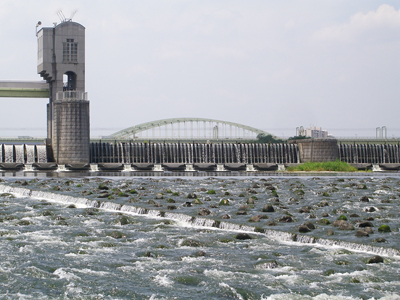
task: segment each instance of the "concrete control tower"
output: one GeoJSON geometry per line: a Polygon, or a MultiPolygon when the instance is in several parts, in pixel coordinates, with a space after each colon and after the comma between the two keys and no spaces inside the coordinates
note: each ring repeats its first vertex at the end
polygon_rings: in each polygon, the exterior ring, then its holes
{"type": "Polygon", "coordinates": [[[47,106],[47,143],[51,144],[55,161],[59,164],[74,164],[89,163],[90,155],[90,134],[89,103],[87,95],[85,91],[85,28],[78,23],[66,20],[59,24],[48,28],[44,27],[37,32],[38,44],[38,55],[37,72],[49,85],[49,94],[50,100],[47,106]]]}

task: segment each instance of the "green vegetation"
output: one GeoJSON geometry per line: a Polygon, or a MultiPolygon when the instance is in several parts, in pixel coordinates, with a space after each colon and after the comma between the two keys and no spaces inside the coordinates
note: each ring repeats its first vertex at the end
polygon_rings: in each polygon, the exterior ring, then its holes
{"type": "Polygon", "coordinates": [[[283,143],[283,140],[279,139],[277,139],[271,135],[266,135],[263,133],[261,133],[257,135],[257,143],[283,143]]]}
{"type": "Polygon", "coordinates": [[[378,232],[391,232],[391,230],[389,226],[387,225],[382,225],[378,228],[378,232]]]}
{"type": "Polygon", "coordinates": [[[297,166],[291,166],[287,168],[287,171],[325,171],[346,172],[354,172],[358,170],[348,164],[348,163],[337,160],[336,161],[326,162],[309,162],[301,164],[297,166]]]}
{"type": "Polygon", "coordinates": [[[229,200],[226,199],[222,199],[219,203],[219,205],[229,205],[229,200]]]}

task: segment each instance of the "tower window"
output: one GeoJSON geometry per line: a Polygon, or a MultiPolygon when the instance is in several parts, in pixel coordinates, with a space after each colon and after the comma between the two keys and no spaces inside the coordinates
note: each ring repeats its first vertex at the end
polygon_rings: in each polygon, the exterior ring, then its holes
{"type": "Polygon", "coordinates": [[[74,39],[66,39],[66,42],[63,43],[63,63],[77,63],[77,55],[78,43],[74,42],[74,39]]]}

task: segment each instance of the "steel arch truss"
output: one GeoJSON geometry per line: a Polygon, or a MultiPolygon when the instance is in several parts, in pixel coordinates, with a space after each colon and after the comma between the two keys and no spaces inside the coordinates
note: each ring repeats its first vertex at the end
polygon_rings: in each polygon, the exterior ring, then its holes
{"type": "Polygon", "coordinates": [[[195,130],[198,134],[197,138],[211,139],[216,140],[224,138],[226,139],[249,138],[255,138],[259,134],[271,135],[270,133],[256,128],[241,124],[225,121],[212,119],[198,118],[171,118],[169,119],[163,119],[144,123],[121,130],[109,136],[110,138],[117,139],[135,139],[136,135],[151,129],[153,130],[153,139],[154,137],[154,129],[159,127],[159,136],[156,138],[172,138],[177,139],[192,138],[196,138],[193,134],[193,123],[197,126],[195,130]],[[191,136],[181,135],[182,128],[180,127],[181,123],[184,127],[184,131],[187,132],[187,126],[190,126],[189,131],[191,131],[191,136]],[[171,137],[166,136],[167,134],[167,126],[171,126],[171,137]],[[243,134],[233,136],[232,132],[232,127],[237,134],[240,130],[243,134]],[[165,135],[161,137],[161,127],[165,127],[165,135]],[[225,128],[225,133],[226,135],[222,134],[220,127],[225,128]],[[174,124],[177,124],[178,129],[174,129],[174,124]],[[201,133],[199,125],[200,126],[203,126],[201,133]],[[229,135],[226,131],[230,131],[229,135]],[[226,129],[229,125],[229,130],[226,129]]]}

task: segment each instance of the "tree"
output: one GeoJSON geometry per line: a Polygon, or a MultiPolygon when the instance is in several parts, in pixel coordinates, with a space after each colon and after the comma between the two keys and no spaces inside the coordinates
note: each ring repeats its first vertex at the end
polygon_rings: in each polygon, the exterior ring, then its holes
{"type": "Polygon", "coordinates": [[[261,133],[257,135],[257,143],[283,143],[283,140],[279,139],[277,139],[271,135],[269,134],[267,135],[263,133],[261,133]]]}

